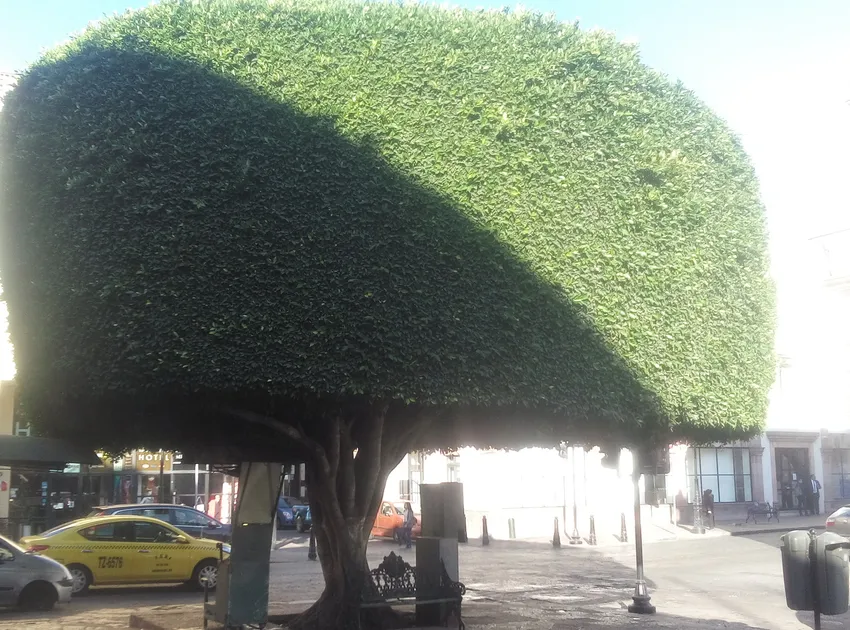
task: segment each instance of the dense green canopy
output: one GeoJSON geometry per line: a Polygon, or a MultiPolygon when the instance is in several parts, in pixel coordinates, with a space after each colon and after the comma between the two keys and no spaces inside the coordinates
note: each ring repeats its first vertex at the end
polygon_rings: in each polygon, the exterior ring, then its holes
{"type": "MultiPolygon", "coordinates": [[[[2,272],[20,381],[32,411],[53,433],[131,431],[122,418],[144,405],[240,400],[245,407],[309,400],[381,400],[455,407],[469,425],[464,436],[449,428],[428,435],[435,446],[459,440],[506,446],[576,437],[625,439],[647,430],[666,438],[727,439],[760,431],[773,372],[773,298],[767,268],[765,220],[753,171],[736,137],[692,93],[641,64],[635,48],[547,17],[332,0],[245,1],[166,2],[102,22],[33,66],[7,98],[2,117],[2,272]]],[[[144,426],[145,435],[166,434],[172,418],[144,426]]]]}

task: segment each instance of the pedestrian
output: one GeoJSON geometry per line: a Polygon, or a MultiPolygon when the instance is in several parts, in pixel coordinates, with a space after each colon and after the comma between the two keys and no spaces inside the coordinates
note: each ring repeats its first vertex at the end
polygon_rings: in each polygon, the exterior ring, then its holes
{"type": "Polygon", "coordinates": [[[794,487],[795,497],[799,514],[801,517],[807,512],[805,500],[804,484],[801,479],[796,479],[794,482],[794,487]]]}
{"type": "Polygon", "coordinates": [[[811,474],[811,506],[812,514],[819,515],[820,513],[820,492],[822,487],[820,482],[816,478],[815,474],[811,474]]]}
{"type": "Polygon", "coordinates": [[[711,489],[706,489],[703,494],[703,508],[706,514],[707,523],[709,528],[713,528],[715,524],[714,501],[713,490],[711,489]]]}
{"type": "Polygon", "coordinates": [[[403,525],[403,539],[407,549],[412,548],[412,530],[416,522],[416,519],[410,502],[405,502],[404,506],[403,525]]]}

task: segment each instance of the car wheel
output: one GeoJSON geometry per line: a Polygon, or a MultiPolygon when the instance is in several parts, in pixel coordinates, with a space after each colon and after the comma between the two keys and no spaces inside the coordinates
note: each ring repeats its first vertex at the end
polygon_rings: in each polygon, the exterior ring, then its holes
{"type": "Polygon", "coordinates": [[[93,581],[92,575],[89,569],[83,565],[77,564],[73,564],[67,567],[73,579],[72,595],[81,595],[86,593],[89,589],[93,581]]]}
{"type": "Polygon", "coordinates": [[[19,598],[19,607],[26,611],[49,611],[53,609],[58,599],[58,595],[55,588],[51,584],[44,582],[34,582],[25,587],[19,598]]]}
{"type": "Polygon", "coordinates": [[[219,561],[212,559],[207,559],[200,562],[195,568],[191,582],[192,587],[198,590],[204,590],[205,586],[211,591],[216,589],[217,583],[218,569],[219,561]]]}

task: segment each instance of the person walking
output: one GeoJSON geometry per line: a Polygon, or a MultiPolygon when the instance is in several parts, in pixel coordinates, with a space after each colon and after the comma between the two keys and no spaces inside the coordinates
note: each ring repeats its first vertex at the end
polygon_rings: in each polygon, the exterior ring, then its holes
{"type": "Polygon", "coordinates": [[[709,529],[713,529],[715,526],[714,497],[712,489],[706,489],[703,494],[702,502],[704,510],[706,514],[706,521],[709,529]]]}
{"type": "Polygon", "coordinates": [[[811,474],[811,514],[820,515],[820,492],[822,487],[820,482],[816,478],[815,474],[811,474]]]}
{"type": "Polygon", "coordinates": [[[805,500],[804,483],[801,479],[796,479],[794,483],[794,490],[796,502],[799,514],[800,517],[807,513],[807,508],[805,500]]]}
{"type": "Polygon", "coordinates": [[[412,548],[412,530],[416,522],[416,519],[410,502],[405,502],[404,506],[403,523],[403,539],[407,549],[412,548]]]}

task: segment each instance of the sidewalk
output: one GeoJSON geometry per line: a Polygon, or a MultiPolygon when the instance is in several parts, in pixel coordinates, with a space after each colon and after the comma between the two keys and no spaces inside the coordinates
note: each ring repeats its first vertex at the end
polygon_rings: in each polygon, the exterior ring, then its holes
{"type": "Polygon", "coordinates": [[[825,529],[826,515],[805,516],[780,514],[779,521],[774,518],[768,521],[766,517],[760,517],[758,524],[751,521],[747,523],[742,520],[722,522],[716,523],[716,529],[727,533],[732,536],[744,536],[778,532],[784,533],[794,530],[807,530],[811,529],[820,530],[825,529]]]}

